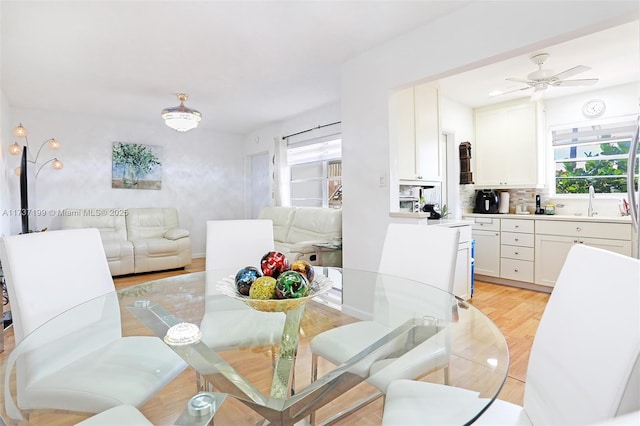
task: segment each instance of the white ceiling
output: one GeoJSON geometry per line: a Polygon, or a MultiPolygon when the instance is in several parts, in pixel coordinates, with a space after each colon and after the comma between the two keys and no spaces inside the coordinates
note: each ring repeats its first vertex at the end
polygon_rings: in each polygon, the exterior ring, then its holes
{"type": "Polygon", "coordinates": [[[640,28],[637,20],[629,23],[542,49],[449,77],[438,80],[440,91],[448,97],[468,106],[475,107],[531,96],[533,89],[493,97],[489,97],[490,92],[496,90],[506,91],[528,87],[524,84],[507,81],[507,77],[524,78],[538,68],[530,59],[533,54],[546,53],[551,55],[544,65],[544,69],[552,69],[556,74],[578,65],[585,65],[593,68],[568,79],[582,79],[599,78],[595,85],[584,87],[551,87],[544,92],[542,99],[548,99],[580,93],[633,82],[640,82],[640,28]]]}
{"type": "MultiPolygon", "coordinates": [[[[178,105],[175,92],[190,93],[186,106],[199,110],[203,116],[201,127],[243,133],[340,100],[340,65],[349,59],[388,40],[465,6],[472,1],[175,1],[26,1],[2,0],[0,4],[1,22],[1,84],[11,106],[54,110],[147,121],[159,120],[162,108],[178,105]]],[[[594,69],[575,78],[599,77],[601,82],[588,90],[639,79],[637,21],[595,41],[579,40],[544,49],[552,56],[545,65],[559,72],[578,64],[590,65],[594,69]]],[[[510,87],[503,78],[525,76],[536,68],[525,56],[439,81],[445,95],[473,107],[486,103],[486,94],[491,90],[510,87]]],[[[556,88],[552,90],[568,94],[575,89],[556,88]]],[[[511,97],[489,100],[498,103],[511,97]]]]}

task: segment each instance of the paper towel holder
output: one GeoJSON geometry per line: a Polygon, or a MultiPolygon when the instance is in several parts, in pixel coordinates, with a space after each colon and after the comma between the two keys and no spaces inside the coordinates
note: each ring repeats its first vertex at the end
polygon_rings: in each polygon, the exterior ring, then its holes
{"type": "Polygon", "coordinates": [[[500,192],[499,201],[499,206],[498,213],[503,214],[508,214],[509,212],[509,205],[510,193],[507,191],[502,191],[504,192],[500,192]]]}

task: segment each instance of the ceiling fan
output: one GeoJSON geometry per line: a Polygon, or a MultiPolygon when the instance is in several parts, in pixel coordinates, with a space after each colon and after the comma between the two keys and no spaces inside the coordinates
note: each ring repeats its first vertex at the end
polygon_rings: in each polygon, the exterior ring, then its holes
{"type": "Polygon", "coordinates": [[[577,74],[591,70],[592,68],[581,64],[556,74],[553,70],[543,68],[543,63],[551,56],[547,53],[540,53],[534,55],[530,58],[532,62],[538,66],[538,69],[528,74],[526,79],[516,78],[508,78],[505,80],[526,84],[527,86],[522,88],[500,93],[501,95],[518,91],[527,90],[533,88],[532,100],[538,99],[547,88],[552,87],[585,86],[593,85],[598,82],[598,78],[582,79],[566,79],[577,74]]]}

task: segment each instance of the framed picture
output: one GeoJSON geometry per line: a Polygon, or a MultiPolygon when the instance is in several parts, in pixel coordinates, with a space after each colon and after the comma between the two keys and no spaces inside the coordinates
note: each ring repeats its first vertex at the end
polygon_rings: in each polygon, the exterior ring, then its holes
{"type": "Polygon", "coordinates": [[[157,146],[119,142],[113,142],[112,151],[112,188],[139,189],[143,189],[160,190],[162,182],[162,146],[157,146]]]}

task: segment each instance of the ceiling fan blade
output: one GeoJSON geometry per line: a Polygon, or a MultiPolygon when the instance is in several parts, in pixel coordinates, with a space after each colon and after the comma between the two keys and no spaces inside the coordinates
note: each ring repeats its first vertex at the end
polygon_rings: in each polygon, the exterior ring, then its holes
{"type": "Polygon", "coordinates": [[[583,79],[567,80],[563,80],[557,81],[550,83],[554,86],[587,86],[592,85],[598,82],[600,80],[596,78],[593,79],[583,79]]]}
{"type": "Polygon", "coordinates": [[[518,88],[502,92],[494,93],[496,94],[489,95],[489,97],[493,97],[500,96],[516,92],[520,91],[529,90],[531,89],[531,86],[526,86],[528,87],[518,88]]]}
{"type": "Polygon", "coordinates": [[[591,70],[591,67],[586,66],[582,65],[579,65],[554,75],[552,78],[556,78],[560,80],[570,77],[571,77],[577,74],[591,70]]]}
{"type": "Polygon", "coordinates": [[[535,81],[517,78],[506,78],[506,80],[516,82],[527,84],[531,86],[535,85],[536,83],[535,81]]]}

